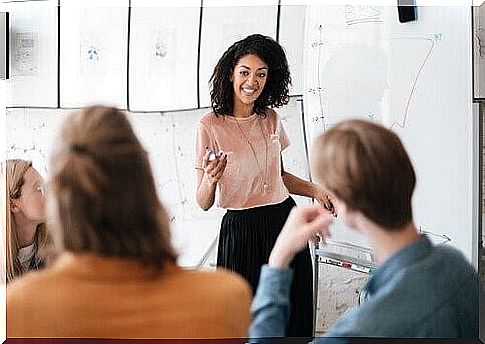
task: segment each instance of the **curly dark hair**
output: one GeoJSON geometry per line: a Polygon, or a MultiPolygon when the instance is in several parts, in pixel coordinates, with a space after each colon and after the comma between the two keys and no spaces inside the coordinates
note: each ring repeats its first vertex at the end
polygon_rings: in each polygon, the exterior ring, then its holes
{"type": "Polygon", "coordinates": [[[215,115],[232,115],[234,106],[233,91],[233,87],[230,78],[238,61],[244,56],[250,54],[254,54],[264,61],[269,67],[268,78],[264,88],[260,96],[255,101],[253,110],[257,115],[264,116],[267,107],[280,107],[289,103],[289,86],[291,83],[291,78],[287,60],[284,50],[275,40],[270,37],[259,34],[254,34],[234,43],[222,56],[219,60],[210,79],[211,89],[210,93],[211,99],[211,106],[215,115]]]}

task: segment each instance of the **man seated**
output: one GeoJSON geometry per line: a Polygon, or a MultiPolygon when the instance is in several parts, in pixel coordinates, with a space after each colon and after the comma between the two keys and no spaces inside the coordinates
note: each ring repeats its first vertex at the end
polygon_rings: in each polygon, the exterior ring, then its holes
{"type": "MultiPolygon", "coordinates": [[[[364,288],[364,301],[339,319],[318,343],[344,342],[353,337],[440,337],[466,338],[478,337],[479,294],[480,288],[478,274],[460,252],[449,246],[434,246],[426,236],[419,234],[413,221],[411,201],[416,181],[415,173],[411,162],[399,138],[389,130],[373,123],[360,120],[349,120],[334,126],[317,139],[312,153],[311,166],[316,179],[333,197],[332,201],[339,215],[348,226],[364,235],[372,247],[378,267],[364,288]]],[[[249,336],[256,342],[265,337],[283,336],[289,316],[289,300],[292,271],[288,266],[295,254],[307,245],[307,241],[328,237],[331,217],[328,211],[319,206],[306,206],[293,209],[271,253],[268,264],[263,266],[258,289],[252,305],[253,319],[249,336]]]]}

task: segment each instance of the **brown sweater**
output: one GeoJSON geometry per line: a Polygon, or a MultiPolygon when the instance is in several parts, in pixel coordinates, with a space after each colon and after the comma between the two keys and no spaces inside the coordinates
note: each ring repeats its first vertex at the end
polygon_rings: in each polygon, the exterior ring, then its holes
{"type": "Polygon", "coordinates": [[[64,253],[51,268],[40,272],[32,272],[8,285],[7,290],[7,337],[80,337],[103,338],[197,338],[246,337],[250,319],[250,309],[251,291],[243,279],[227,271],[219,270],[212,272],[189,271],[173,265],[168,266],[156,277],[151,277],[147,269],[136,262],[123,259],[101,257],[94,255],[64,253]]]}

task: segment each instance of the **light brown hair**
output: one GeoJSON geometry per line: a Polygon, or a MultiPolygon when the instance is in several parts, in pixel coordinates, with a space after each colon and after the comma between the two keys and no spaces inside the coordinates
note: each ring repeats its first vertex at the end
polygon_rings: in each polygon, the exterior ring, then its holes
{"type": "Polygon", "coordinates": [[[118,109],[100,106],[93,106],[74,112],[64,121],[51,161],[51,176],[48,195],[48,215],[53,217],[53,231],[56,244],[65,250],[75,252],[88,252],[108,256],[131,258],[158,269],[162,268],[166,262],[175,262],[176,256],[170,242],[168,217],[157,196],[154,180],[147,154],[135,134],[125,114],[118,109]]]}
{"type": "Polygon", "coordinates": [[[317,179],[322,182],[327,190],[346,203],[350,209],[359,211],[377,224],[390,229],[398,229],[412,221],[412,209],[411,200],[416,182],[416,176],[410,158],[397,135],[384,127],[364,120],[347,120],[336,125],[317,138],[314,148],[312,159],[312,168],[317,179]]]}
{"type": "MultiPolygon", "coordinates": [[[[1,165],[2,177],[2,181],[6,181],[6,188],[1,188],[6,191],[4,196],[6,201],[5,203],[6,207],[5,213],[6,223],[5,241],[6,258],[5,265],[7,282],[11,282],[12,280],[26,272],[19,259],[20,240],[18,231],[16,228],[14,217],[11,208],[13,200],[18,199],[21,195],[21,189],[25,182],[24,176],[28,169],[32,167],[32,162],[20,159],[11,159],[6,161],[1,165]]],[[[34,260],[42,259],[42,250],[46,249],[50,244],[50,237],[45,225],[40,223],[37,227],[34,239],[34,260]]]]}

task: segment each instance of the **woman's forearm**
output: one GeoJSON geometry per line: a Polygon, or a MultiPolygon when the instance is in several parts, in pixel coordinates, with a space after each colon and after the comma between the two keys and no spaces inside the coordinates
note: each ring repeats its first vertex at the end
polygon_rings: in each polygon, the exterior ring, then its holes
{"type": "Polygon", "coordinates": [[[207,177],[206,179],[204,174],[199,179],[199,181],[196,196],[196,200],[199,206],[205,211],[211,208],[214,203],[215,197],[215,192],[217,183],[211,182],[207,177]]]}
{"type": "Polygon", "coordinates": [[[283,181],[289,192],[289,193],[297,195],[304,196],[312,198],[316,197],[316,189],[314,184],[285,171],[283,171],[282,176],[283,181]]]}

